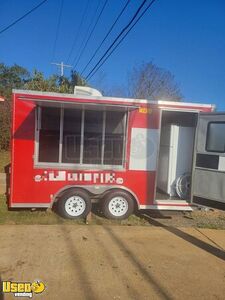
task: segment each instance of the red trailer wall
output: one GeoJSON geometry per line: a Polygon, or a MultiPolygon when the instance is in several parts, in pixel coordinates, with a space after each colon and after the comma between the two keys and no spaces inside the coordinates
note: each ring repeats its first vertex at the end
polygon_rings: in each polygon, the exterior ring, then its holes
{"type": "Polygon", "coordinates": [[[118,186],[121,185],[131,190],[137,197],[141,205],[148,205],[152,203],[154,198],[155,175],[156,171],[147,171],[129,170],[130,146],[131,128],[146,128],[159,129],[159,109],[152,110],[146,109],[134,110],[130,113],[129,118],[127,142],[127,160],[125,170],[120,171],[90,170],[69,170],[45,168],[34,168],[34,147],[35,115],[35,104],[30,101],[19,100],[18,95],[14,95],[12,136],[11,188],[9,205],[12,207],[19,206],[23,207],[30,206],[41,206],[50,204],[51,200],[50,196],[55,194],[61,189],[67,185],[91,185],[95,184],[102,185],[115,185],[119,182],[118,186]],[[72,173],[83,174],[82,180],[79,180],[79,175],[77,181],[69,180],[72,173]],[[65,178],[62,180],[52,180],[54,174],[56,178],[60,171],[65,171],[65,178]],[[109,173],[113,176],[111,181],[101,180],[102,173],[107,177],[109,173]],[[85,176],[91,180],[83,180],[85,176]],[[34,180],[40,177],[41,181],[34,180]],[[96,184],[92,179],[95,178],[96,184]]]}
{"type": "MultiPolygon", "coordinates": [[[[157,164],[151,171],[141,170],[130,170],[131,132],[133,128],[146,130],[147,129],[153,130],[159,137],[160,119],[160,110],[156,104],[147,107],[146,104],[136,104],[140,108],[134,110],[129,113],[125,170],[120,171],[108,170],[80,170],[75,169],[71,170],[44,168],[34,168],[34,153],[35,109],[36,105],[31,101],[26,101],[18,99],[21,95],[15,93],[13,99],[12,149],[11,172],[10,197],[9,206],[14,207],[18,206],[25,207],[31,207],[48,206],[51,202],[51,195],[55,195],[59,190],[68,185],[114,185],[123,186],[129,189],[137,196],[140,205],[149,205],[153,204],[154,198],[157,164]]],[[[155,140],[152,146],[156,152],[158,152],[159,140],[155,140]]],[[[63,96],[48,96],[48,99],[63,100],[63,96]]],[[[45,99],[45,96],[35,95],[29,95],[29,98],[36,98],[45,99]]],[[[179,104],[177,108],[174,104],[167,107],[185,109],[186,107],[179,104]]],[[[200,107],[199,110],[210,111],[211,107],[205,108],[200,107]]],[[[73,99],[73,101],[85,102],[85,99],[73,99]]],[[[137,147],[137,151],[140,149],[141,145],[137,147]]],[[[120,103],[124,105],[124,100],[120,103]]],[[[190,109],[190,105],[186,108],[190,109]]],[[[157,156],[153,159],[157,160],[157,156]]],[[[104,102],[104,99],[100,102],[104,102]]]]}

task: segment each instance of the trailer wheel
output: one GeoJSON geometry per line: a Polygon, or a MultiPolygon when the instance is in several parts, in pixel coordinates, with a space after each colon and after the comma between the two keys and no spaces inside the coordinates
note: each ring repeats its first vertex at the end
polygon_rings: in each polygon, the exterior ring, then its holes
{"type": "Polygon", "coordinates": [[[115,191],[108,193],[103,201],[102,208],[103,214],[104,214],[106,218],[120,220],[128,218],[133,212],[134,210],[134,201],[131,195],[123,191],[115,191]]]}
{"type": "Polygon", "coordinates": [[[79,189],[75,190],[76,189],[65,192],[58,201],[57,206],[57,210],[59,214],[60,215],[65,218],[72,219],[82,218],[86,217],[91,210],[91,206],[92,206],[89,194],[85,191],[79,189]]]}

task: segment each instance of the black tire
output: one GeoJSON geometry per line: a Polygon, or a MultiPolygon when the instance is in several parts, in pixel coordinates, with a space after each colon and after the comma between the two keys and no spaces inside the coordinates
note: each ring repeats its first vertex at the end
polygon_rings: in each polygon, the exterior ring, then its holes
{"type": "Polygon", "coordinates": [[[85,218],[91,210],[92,205],[91,200],[89,194],[85,191],[81,189],[74,189],[66,192],[60,197],[57,203],[57,210],[58,214],[64,218],[71,219],[85,218]],[[72,199],[74,198],[72,197],[78,197],[76,198],[72,199]],[[76,207],[73,205],[77,205],[76,207]]]}
{"type": "Polygon", "coordinates": [[[124,191],[113,191],[108,193],[107,193],[102,203],[102,211],[105,217],[109,219],[111,219],[122,220],[127,218],[133,213],[134,209],[134,200],[132,196],[126,192],[124,191]],[[121,205],[117,209],[116,205],[121,205]]]}

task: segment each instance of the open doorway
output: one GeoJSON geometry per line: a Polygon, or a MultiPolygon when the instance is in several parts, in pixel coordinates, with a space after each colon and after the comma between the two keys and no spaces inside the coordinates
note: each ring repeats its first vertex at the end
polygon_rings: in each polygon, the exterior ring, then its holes
{"type": "Polygon", "coordinates": [[[194,143],[198,114],[194,112],[185,111],[185,112],[163,110],[162,113],[161,125],[160,144],[158,163],[157,183],[156,190],[156,200],[164,201],[175,200],[175,202],[182,201],[189,201],[190,197],[190,187],[194,147],[194,143]]]}

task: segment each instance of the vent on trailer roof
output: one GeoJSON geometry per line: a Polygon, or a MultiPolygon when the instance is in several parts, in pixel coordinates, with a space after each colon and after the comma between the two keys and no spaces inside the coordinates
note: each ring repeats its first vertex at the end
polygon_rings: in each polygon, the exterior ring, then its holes
{"type": "Polygon", "coordinates": [[[96,89],[95,89],[88,87],[79,86],[75,86],[74,89],[74,94],[78,96],[80,95],[89,96],[100,96],[100,97],[102,96],[101,92],[96,89]]]}

